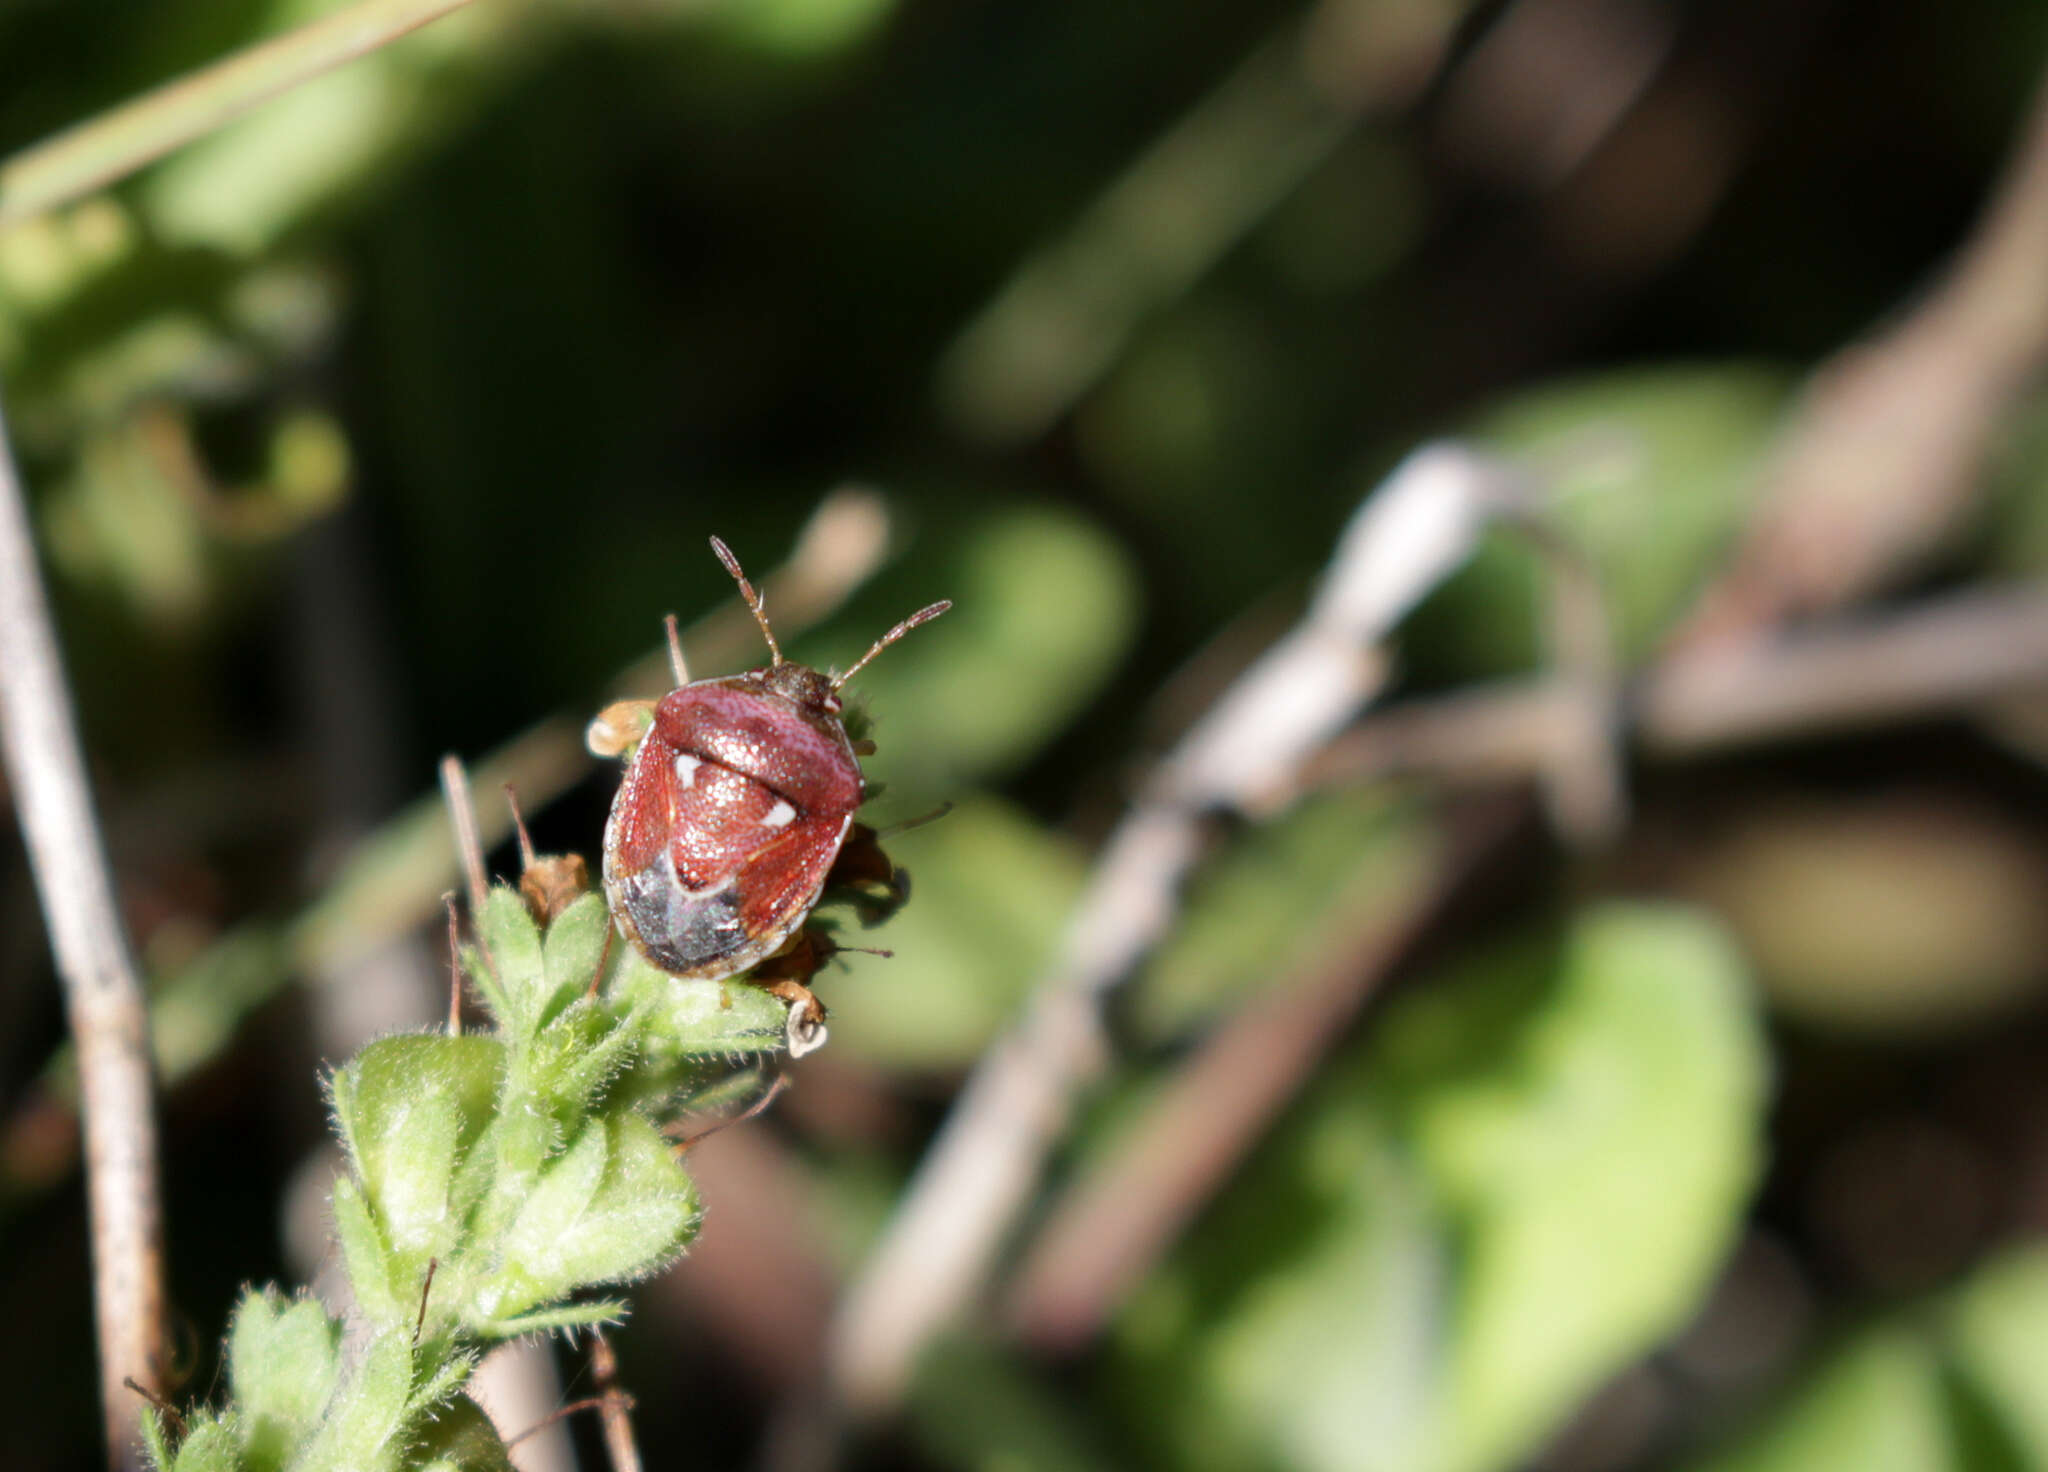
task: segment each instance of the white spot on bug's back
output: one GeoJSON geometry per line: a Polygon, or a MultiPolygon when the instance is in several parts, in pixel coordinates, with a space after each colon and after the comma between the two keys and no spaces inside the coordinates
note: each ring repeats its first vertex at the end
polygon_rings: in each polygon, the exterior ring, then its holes
{"type": "Polygon", "coordinates": [[[787,800],[778,800],[762,820],[763,827],[778,828],[788,825],[796,818],[796,810],[787,800]]]}
{"type": "Polygon", "coordinates": [[[680,786],[688,788],[693,786],[696,772],[701,763],[699,758],[686,753],[679,753],[674,760],[675,775],[680,786]]]}

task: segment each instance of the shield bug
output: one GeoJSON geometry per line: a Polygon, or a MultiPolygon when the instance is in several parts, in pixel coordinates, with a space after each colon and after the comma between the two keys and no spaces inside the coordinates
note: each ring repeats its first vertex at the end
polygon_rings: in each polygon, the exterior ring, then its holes
{"type": "Polygon", "coordinates": [[[656,702],[634,701],[611,706],[592,723],[587,742],[598,755],[627,757],[627,769],[612,807],[604,839],[603,882],[616,925],[652,964],[677,977],[718,980],[755,972],[753,980],[790,1004],[790,1049],[796,1057],[822,1043],[824,1011],[806,983],[835,947],[805,922],[828,885],[864,890],[869,920],[887,915],[905,896],[902,875],[883,853],[873,830],[853,820],[867,793],[858,758],[872,747],[849,739],[839,691],[853,675],[903,634],[949,609],[950,602],[933,603],[892,627],[845,673],[831,676],[784,659],[758,595],[725,543],[713,537],[710,545],[736,582],[767,643],[772,661],[764,668],[717,679],[690,681],[670,622],[670,648],[678,686],[656,702]]]}

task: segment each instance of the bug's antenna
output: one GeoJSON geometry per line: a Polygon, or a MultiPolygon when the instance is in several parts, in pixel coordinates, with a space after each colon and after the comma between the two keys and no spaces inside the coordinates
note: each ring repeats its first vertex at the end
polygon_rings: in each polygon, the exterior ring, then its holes
{"type": "Polygon", "coordinates": [[[850,668],[832,680],[831,687],[836,692],[878,654],[914,628],[948,611],[952,605],[950,600],[942,600],[922,609],[900,622],[874,643],[868,651],[850,668]]]}
{"type": "Polygon", "coordinates": [[[737,583],[771,651],[773,665],[779,666],[784,660],[769,624],[761,598],[742,570],[738,561],[727,545],[718,537],[714,536],[709,539],[712,549],[737,583]]]}

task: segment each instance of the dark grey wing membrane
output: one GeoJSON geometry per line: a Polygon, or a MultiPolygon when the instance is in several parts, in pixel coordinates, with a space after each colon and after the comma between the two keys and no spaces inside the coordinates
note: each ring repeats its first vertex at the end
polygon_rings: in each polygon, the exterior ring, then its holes
{"type": "Polygon", "coordinates": [[[745,950],[751,941],[740,917],[740,893],[730,879],[707,891],[690,891],[677,879],[672,854],[665,848],[656,862],[618,882],[618,887],[635,920],[638,937],[650,960],[672,974],[685,975],[714,965],[745,950]]]}

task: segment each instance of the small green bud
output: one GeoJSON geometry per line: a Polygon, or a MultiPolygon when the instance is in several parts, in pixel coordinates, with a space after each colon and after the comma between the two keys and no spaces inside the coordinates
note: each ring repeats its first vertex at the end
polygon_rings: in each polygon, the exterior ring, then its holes
{"type": "Polygon", "coordinates": [[[243,1457],[248,1472],[265,1472],[286,1467],[292,1454],[313,1432],[333,1390],[341,1328],[318,1302],[305,1298],[287,1300],[274,1289],[246,1290],[233,1316],[228,1339],[228,1366],[234,1401],[243,1414],[243,1457]]]}

